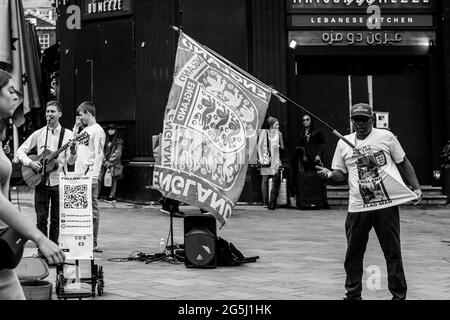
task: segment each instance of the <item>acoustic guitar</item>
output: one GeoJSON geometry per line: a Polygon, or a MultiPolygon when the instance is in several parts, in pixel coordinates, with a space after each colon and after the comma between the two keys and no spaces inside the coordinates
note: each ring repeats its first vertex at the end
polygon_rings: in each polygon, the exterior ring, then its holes
{"type": "Polygon", "coordinates": [[[31,166],[22,165],[21,170],[23,178],[27,185],[31,187],[35,187],[41,183],[44,175],[47,176],[51,173],[57,171],[59,166],[57,157],[60,153],[64,151],[75,141],[86,143],[88,143],[89,138],[89,134],[86,132],[81,133],[83,134],[78,135],[75,139],[71,140],[62,146],[57,150],[52,152],[46,148],[40,155],[30,155],[29,158],[33,161],[39,161],[44,169],[44,162],[45,164],[45,173],[42,172],[42,169],[38,171],[34,170],[31,166]]]}

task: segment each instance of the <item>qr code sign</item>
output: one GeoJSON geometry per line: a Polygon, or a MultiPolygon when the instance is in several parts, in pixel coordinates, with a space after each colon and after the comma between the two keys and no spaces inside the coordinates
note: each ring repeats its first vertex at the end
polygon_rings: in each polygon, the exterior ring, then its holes
{"type": "Polygon", "coordinates": [[[88,200],[87,195],[88,185],[80,185],[76,186],[64,185],[64,209],[86,209],[88,206],[88,200]]]}

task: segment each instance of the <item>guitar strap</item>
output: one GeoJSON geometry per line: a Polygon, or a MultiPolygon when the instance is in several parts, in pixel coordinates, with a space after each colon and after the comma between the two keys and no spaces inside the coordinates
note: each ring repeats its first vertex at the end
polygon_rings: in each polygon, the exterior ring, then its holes
{"type": "MultiPolygon", "coordinates": [[[[61,126],[61,130],[60,132],[58,144],[57,149],[58,151],[61,148],[65,132],[65,128],[61,126]]],[[[49,177],[48,175],[45,180],[46,181],[40,181],[42,182],[38,185],[46,185],[47,180],[49,177]]]]}
{"type": "Polygon", "coordinates": [[[61,148],[64,137],[65,132],[65,128],[63,127],[61,127],[61,131],[60,133],[58,145],[57,150],[59,150],[61,148]]]}

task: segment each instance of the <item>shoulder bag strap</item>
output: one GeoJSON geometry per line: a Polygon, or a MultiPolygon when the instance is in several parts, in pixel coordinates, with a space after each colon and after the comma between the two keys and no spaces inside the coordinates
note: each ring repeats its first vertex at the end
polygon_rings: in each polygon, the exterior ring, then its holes
{"type": "Polygon", "coordinates": [[[269,138],[270,129],[266,131],[266,143],[269,156],[271,156],[271,148],[269,138]]]}

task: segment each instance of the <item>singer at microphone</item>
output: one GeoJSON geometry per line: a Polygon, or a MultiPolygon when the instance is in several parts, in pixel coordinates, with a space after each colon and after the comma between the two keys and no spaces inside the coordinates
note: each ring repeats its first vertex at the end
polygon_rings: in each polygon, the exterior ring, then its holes
{"type": "Polygon", "coordinates": [[[37,217],[37,227],[45,235],[49,234],[49,239],[58,244],[59,232],[59,175],[64,172],[70,153],[67,148],[62,148],[62,146],[68,144],[73,138],[73,133],[60,125],[59,120],[62,115],[62,105],[57,101],[49,101],[46,107],[46,125],[29,136],[27,140],[21,145],[17,151],[17,157],[23,165],[22,171],[25,182],[29,185],[35,188],[35,206],[37,217]],[[37,155],[32,156],[27,154],[33,149],[37,149],[37,155]],[[47,230],[49,211],[50,209],[50,232],[47,230]],[[27,170],[26,166],[34,170],[27,170]],[[48,159],[45,163],[43,159],[48,159]]]}

